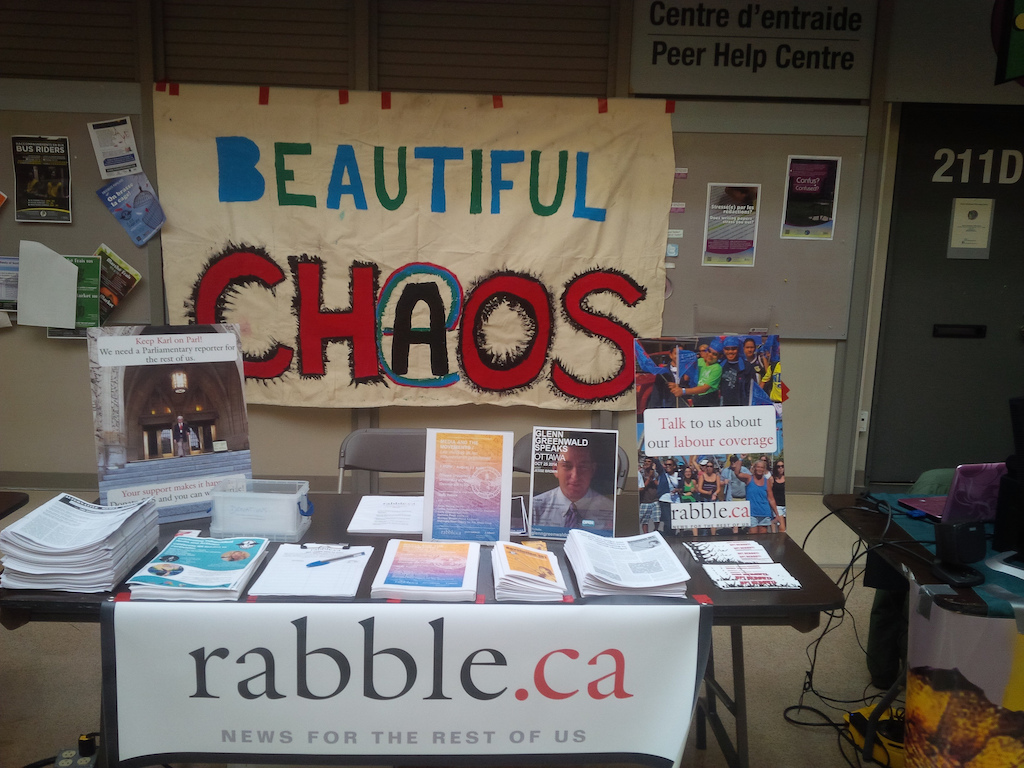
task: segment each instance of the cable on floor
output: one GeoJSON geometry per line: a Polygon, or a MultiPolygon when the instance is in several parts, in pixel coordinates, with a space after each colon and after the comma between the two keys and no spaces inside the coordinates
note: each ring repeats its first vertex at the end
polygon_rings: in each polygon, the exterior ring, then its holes
{"type": "MultiPolygon", "coordinates": [[[[840,628],[848,614],[858,646],[866,653],[866,649],[860,637],[855,616],[844,609],[824,612],[828,618],[820,633],[807,645],[806,652],[810,667],[806,672],[797,704],[787,707],[783,713],[784,721],[797,726],[834,729],[837,736],[837,748],[846,765],[858,768],[862,765],[862,755],[846,719],[834,720],[824,711],[805,703],[805,696],[812,695],[828,707],[848,716],[850,710],[849,705],[867,706],[883,694],[867,695],[867,685],[861,698],[848,700],[829,697],[814,687],[814,676],[820,646],[826,636],[840,628]]],[[[874,549],[887,545],[907,552],[902,545],[916,542],[903,541],[889,542],[868,547],[858,538],[852,547],[849,562],[836,579],[836,583],[848,600],[858,579],[863,576],[863,569],[856,570],[857,563],[874,549]]],[[[859,504],[843,509],[855,509],[887,515],[882,534],[883,539],[894,521],[895,510],[883,501],[871,507],[859,504]]],[[[821,523],[840,510],[830,511],[813,525],[806,535],[801,546],[805,549],[811,535],[821,523]]],[[[880,765],[889,765],[889,756],[883,745],[878,744],[885,759],[880,765]]]]}

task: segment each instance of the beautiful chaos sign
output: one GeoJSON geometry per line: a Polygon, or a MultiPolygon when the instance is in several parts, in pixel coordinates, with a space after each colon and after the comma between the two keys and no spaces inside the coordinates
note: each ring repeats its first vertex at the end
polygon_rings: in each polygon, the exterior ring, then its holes
{"type": "Polygon", "coordinates": [[[237,322],[242,332],[248,402],[333,407],[489,403],[551,407],[632,408],[633,337],[660,334],[666,237],[674,167],[670,120],[663,100],[475,96],[185,85],[158,87],[154,101],[160,199],[168,219],[162,232],[165,283],[171,323],[237,322]]]}

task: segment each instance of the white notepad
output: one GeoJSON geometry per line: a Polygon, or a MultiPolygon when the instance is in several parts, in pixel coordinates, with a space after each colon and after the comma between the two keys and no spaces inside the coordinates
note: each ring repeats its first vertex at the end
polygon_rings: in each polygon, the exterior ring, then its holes
{"type": "Polygon", "coordinates": [[[300,596],[355,597],[363,572],[374,548],[370,546],[344,548],[340,545],[301,544],[282,544],[247,593],[252,596],[300,596]],[[354,555],[311,568],[310,563],[329,560],[348,554],[354,555]]]}

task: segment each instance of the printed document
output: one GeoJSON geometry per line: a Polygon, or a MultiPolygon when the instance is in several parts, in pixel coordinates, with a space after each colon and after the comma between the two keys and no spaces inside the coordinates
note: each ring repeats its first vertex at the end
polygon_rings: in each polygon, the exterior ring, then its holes
{"type": "Polygon", "coordinates": [[[378,534],[417,534],[423,531],[423,496],[364,496],[360,501],[347,529],[349,533],[378,534]]]}

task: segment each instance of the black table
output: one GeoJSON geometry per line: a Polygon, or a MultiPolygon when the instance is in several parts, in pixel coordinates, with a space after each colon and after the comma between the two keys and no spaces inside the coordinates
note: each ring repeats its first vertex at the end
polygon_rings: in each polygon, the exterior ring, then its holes
{"type": "MultiPolygon", "coordinates": [[[[689,572],[688,594],[713,606],[713,624],[730,627],[733,693],[726,692],[714,678],[713,653],[708,665],[705,695],[699,703],[696,734],[698,747],[704,748],[706,741],[704,720],[710,723],[729,765],[746,768],[748,761],[747,716],[742,630],[746,626],[790,626],[804,633],[818,627],[821,613],[843,607],[844,594],[786,533],[748,534],[749,538],[762,544],[776,562],[781,563],[803,586],[798,590],[719,590],[692,559],[683,545],[684,537],[670,537],[670,543],[689,572]],[[735,717],[735,744],[729,736],[719,714],[718,701],[735,717]]],[[[11,630],[29,621],[99,621],[102,603],[115,598],[111,593],[87,594],[37,590],[0,589],[0,624],[11,630]]],[[[348,534],[346,528],[360,496],[344,494],[310,494],[315,510],[310,528],[303,540],[320,543],[346,542],[358,545],[374,545],[374,553],[366,566],[356,599],[368,598],[371,583],[383,557],[385,537],[348,534]]],[[[616,536],[638,534],[637,496],[631,493],[618,496],[616,536]]],[[[208,529],[208,521],[185,521],[161,526],[160,545],[167,543],[175,532],[183,528],[208,529]]],[[[481,558],[480,588],[484,600],[493,600],[493,580],[489,578],[489,558],[481,558]]],[[[561,542],[550,542],[565,570],[569,572],[561,553],[561,542]]],[[[580,598],[573,578],[566,579],[575,600],[580,598]]],[[[122,583],[114,593],[128,591],[122,583]]],[[[420,538],[416,535],[390,538],[420,538]]]]}
{"type": "Polygon", "coordinates": [[[775,562],[781,563],[801,584],[800,590],[722,590],[713,584],[701,567],[694,562],[678,537],[670,540],[690,574],[688,594],[695,597],[707,596],[714,606],[713,621],[714,625],[730,627],[730,644],[733,679],[732,695],[723,689],[714,676],[714,648],[708,663],[705,679],[706,695],[698,704],[696,738],[699,749],[705,746],[703,718],[707,718],[729,765],[745,768],[749,765],[743,631],[744,626],[790,626],[801,632],[810,632],[819,625],[821,612],[842,609],[845,599],[841,590],[786,533],[768,533],[743,536],[763,545],[775,562]],[[718,700],[735,717],[735,744],[731,739],[717,711],[718,700]]]}
{"type": "MultiPolygon", "coordinates": [[[[899,573],[909,572],[919,584],[926,585],[947,584],[932,572],[932,564],[936,559],[933,551],[913,541],[914,537],[901,527],[897,521],[888,515],[873,508],[871,503],[865,503],[861,497],[850,494],[825,495],[823,502],[827,509],[845,524],[874,552],[899,573]]],[[[934,599],[936,604],[948,610],[975,615],[987,615],[987,603],[972,588],[950,587],[952,594],[935,594],[934,599]]]]}
{"type": "Polygon", "coordinates": [[[26,504],[29,499],[29,494],[18,491],[0,491],[0,520],[26,504]]]}
{"type": "MultiPolygon", "coordinates": [[[[972,564],[986,580],[975,587],[952,586],[933,571],[935,524],[902,516],[893,493],[867,497],[846,494],[824,496],[824,505],[860,538],[862,542],[897,574],[874,586],[895,591],[912,578],[920,587],[918,603],[911,613],[908,634],[916,621],[926,621],[943,611],[931,611],[932,604],[951,615],[960,614],[970,618],[958,628],[968,635],[967,626],[977,627],[985,616],[993,621],[982,634],[997,636],[999,619],[1005,622],[1014,618],[1014,603],[1024,594],[1019,579],[994,571],[982,562],[972,564]]],[[[957,663],[957,652],[961,661],[980,662],[985,669],[998,668],[1004,661],[990,656],[978,657],[975,641],[964,640],[961,648],[955,628],[944,641],[941,635],[924,634],[920,643],[910,642],[906,667],[918,664],[912,657],[915,647],[919,653],[928,646],[931,637],[933,645],[943,647],[943,661],[958,668],[958,674],[967,674],[967,669],[957,663]]],[[[907,670],[903,668],[902,673],[878,703],[865,728],[862,755],[872,754],[877,722],[904,686],[907,670]]],[[[920,751],[922,739],[937,745],[945,743],[936,735],[918,727],[918,741],[908,743],[907,758],[912,759],[912,750],[920,751]]],[[[936,754],[929,752],[927,760],[942,761],[946,746],[935,746],[936,754]]],[[[908,699],[907,721],[914,716],[908,699]]],[[[933,710],[929,710],[928,717],[939,721],[933,710]]],[[[916,707],[927,697],[915,701],[916,707]]],[[[958,627],[951,619],[948,626],[958,627]]],[[[989,545],[987,555],[994,554],[989,545]]]]}

